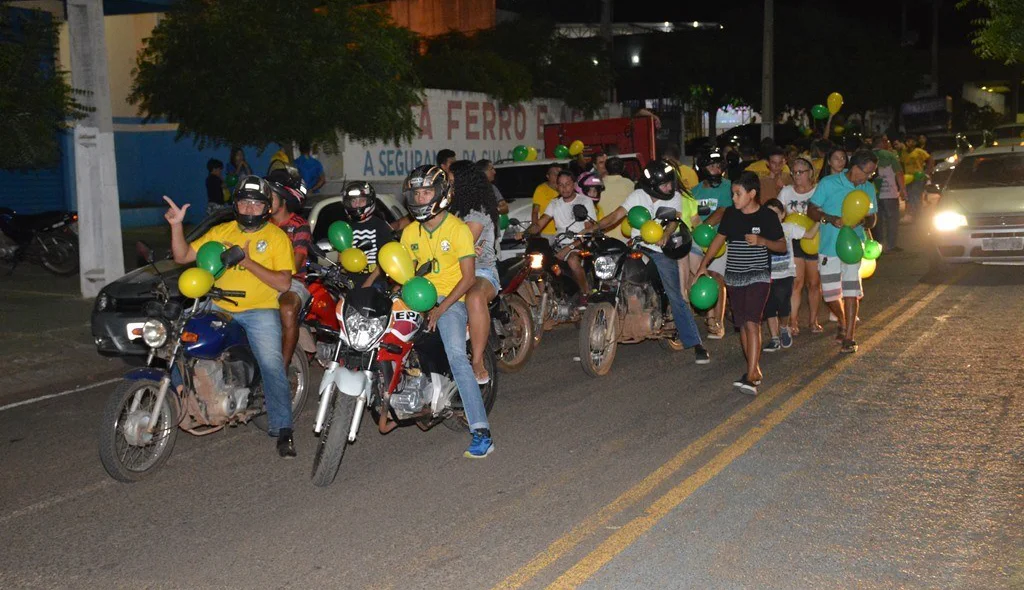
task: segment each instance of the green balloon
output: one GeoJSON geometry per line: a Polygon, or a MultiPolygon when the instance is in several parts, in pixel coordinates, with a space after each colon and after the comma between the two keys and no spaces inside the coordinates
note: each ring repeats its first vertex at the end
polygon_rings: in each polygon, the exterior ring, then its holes
{"type": "Polygon", "coordinates": [[[812,107],[811,112],[813,118],[817,120],[824,120],[829,117],[830,113],[827,107],[821,104],[817,104],[812,107]]]}
{"type": "Polygon", "coordinates": [[[234,174],[231,174],[226,176],[226,183],[228,187],[233,187],[237,185],[238,181],[238,176],[234,174]]]}
{"type": "Polygon", "coordinates": [[[412,310],[423,313],[434,307],[437,303],[438,294],[436,288],[430,280],[424,277],[416,277],[410,279],[402,286],[401,295],[402,299],[412,310]]]}
{"type": "Polygon", "coordinates": [[[566,158],[570,156],[569,150],[567,146],[559,144],[555,149],[554,154],[556,158],[566,158]]]}
{"type": "Polygon", "coordinates": [[[510,223],[510,217],[506,214],[499,214],[499,226],[500,230],[504,231],[509,227],[510,223]]]}
{"type": "Polygon", "coordinates": [[[651,220],[652,218],[651,214],[647,208],[638,205],[633,207],[629,210],[627,219],[631,227],[639,230],[644,223],[651,220]]]}
{"type": "Polygon", "coordinates": [[[705,223],[697,226],[692,233],[694,242],[696,242],[701,248],[706,249],[709,247],[717,232],[714,227],[705,223]]]}
{"type": "Polygon", "coordinates": [[[918,171],[913,174],[914,181],[920,181],[925,179],[926,177],[925,173],[922,171],[918,171]]]}
{"type": "Polygon", "coordinates": [[[528,148],[524,145],[517,145],[513,150],[513,160],[517,162],[525,161],[527,157],[528,153],[528,148]]]}
{"type": "Polygon", "coordinates": [[[336,221],[328,227],[328,238],[333,248],[340,252],[352,247],[353,241],[353,231],[350,225],[344,221],[336,221]]]}
{"type": "Polygon", "coordinates": [[[719,286],[716,280],[709,276],[705,275],[698,278],[691,287],[690,292],[690,303],[699,310],[704,310],[711,309],[717,302],[719,291],[719,286]]]}
{"type": "Polygon", "coordinates": [[[882,251],[882,247],[880,243],[872,239],[864,241],[863,250],[863,258],[869,260],[874,260],[880,257],[882,251]]]}
{"type": "Polygon", "coordinates": [[[862,244],[854,229],[848,226],[844,226],[839,230],[839,234],[836,241],[836,246],[837,254],[841,261],[847,264],[855,264],[861,261],[864,255],[862,244]]]}
{"type": "Polygon", "coordinates": [[[221,259],[221,254],[226,251],[226,247],[220,242],[213,241],[203,244],[196,253],[196,266],[211,273],[215,278],[219,278],[223,273],[225,269],[221,259]]]}

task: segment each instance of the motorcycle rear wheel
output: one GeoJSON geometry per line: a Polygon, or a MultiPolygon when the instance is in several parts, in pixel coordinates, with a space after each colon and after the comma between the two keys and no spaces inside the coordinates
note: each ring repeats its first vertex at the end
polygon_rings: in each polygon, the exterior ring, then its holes
{"type": "Polygon", "coordinates": [[[39,244],[39,253],[41,264],[45,269],[58,276],[69,276],[77,273],[79,266],[79,253],[76,241],[69,237],[58,233],[53,233],[35,237],[39,244]]]}
{"type": "Polygon", "coordinates": [[[317,487],[325,487],[331,485],[336,478],[348,443],[347,437],[353,419],[362,419],[353,415],[357,402],[356,398],[345,394],[332,387],[333,398],[317,442],[317,446],[314,456],[311,480],[317,487]]]}
{"type": "Polygon", "coordinates": [[[616,310],[614,306],[607,302],[600,302],[587,307],[580,324],[579,333],[579,352],[580,362],[584,372],[591,377],[600,377],[608,374],[611,369],[617,349],[618,330],[616,310]]]}
{"type": "Polygon", "coordinates": [[[509,320],[504,326],[506,337],[502,340],[497,361],[498,370],[507,373],[517,372],[522,369],[529,360],[534,349],[533,320],[530,308],[524,300],[516,294],[506,297],[504,303],[507,308],[509,320]]]}
{"type": "MultiPolygon", "coordinates": [[[[496,400],[499,374],[496,357],[493,350],[489,345],[485,350],[484,364],[490,376],[490,380],[487,384],[479,386],[486,413],[489,415],[496,400]]],[[[454,398],[451,407],[453,414],[444,420],[443,424],[448,428],[457,432],[469,432],[469,425],[462,406],[461,398],[454,398]]]]}
{"type": "MultiPolygon", "coordinates": [[[[294,422],[302,410],[306,402],[309,385],[310,373],[308,355],[297,346],[288,369],[289,386],[292,391],[292,418],[294,422]]],[[[269,427],[269,417],[265,411],[252,419],[252,423],[262,431],[267,432],[269,427]]],[[[263,395],[261,382],[259,396],[263,395]]]]}
{"type": "Polygon", "coordinates": [[[146,444],[132,444],[126,437],[126,427],[140,433],[139,419],[153,410],[160,384],[152,380],[126,380],[121,382],[109,398],[104,408],[99,439],[99,453],[102,465],[109,475],[118,481],[129,483],[139,481],[162,466],[172,452],[178,431],[178,418],[171,400],[172,392],[168,391],[163,402],[152,437],[146,444]]]}

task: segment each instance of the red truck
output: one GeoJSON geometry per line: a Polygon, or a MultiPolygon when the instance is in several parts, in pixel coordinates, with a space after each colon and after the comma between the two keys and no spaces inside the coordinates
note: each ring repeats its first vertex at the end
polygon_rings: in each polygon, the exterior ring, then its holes
{"type": "Polygon", "coordinates": [[[578,122],[549,124],[544,126],[544,149],[546,158],[555,158],[554,150],[559,145],[569,146],[575,140],[581,140],[585,147],[584,155],[589,156],[594,153],[601,152],[607,153],[613,148],[620,154],[635,154],[642,168],[655,156],[655,136],[654,119],[650,117],[637,117],[635,118],[620,118],[578,122]]]}

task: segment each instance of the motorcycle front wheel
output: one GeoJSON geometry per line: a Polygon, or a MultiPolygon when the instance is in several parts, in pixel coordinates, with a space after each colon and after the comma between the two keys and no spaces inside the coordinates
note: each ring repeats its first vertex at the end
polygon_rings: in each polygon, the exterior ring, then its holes
{"type": "Polygon", "coordinates": [[[580,362],[584,372],[591,377],[598,377],[606,375],[610,372],[617,349],[618,328],[615,308],[612,304],[605,302],[588,305],[581,321],[579,331],[579,352],[580,362]]]}
{"type": "Polygon", "coordinates": [[[321,487],[329,486],[336,479],[348,442],[347,438],[351,425],[352,420],[362,418],[353,416],[356,407],[357,399],[332,388],[333,398],[320,433],[314,457],[311,478],[314,485],[321,487]]]}
{"type": "MultiPolygon", "coordinates": [[[[292,418],[294,422],[303,409],[307,396],[310,373],[309,362],[307,354],[296,346],[287,374],[290,389],[292,393],[292,418]]],[[[252,419],[253,424],[265,433],[269,427],[269,417],[265,411],[252,419]]],[[[258,394],[262,399],[262,382],[258,394]]],[[[261,398],[260,403],[265,403],[261,398]]]]}
{"type": "MultiPolygon", "coordinates": [[[[487,384],[479,386],[486,413],[489,415],[496,400],[498,384],[497,360],[492,347],[488,346],[485,350],[484,364],[490,376],[490,380],[487,384]]],[[[452,414],[442,422],[448,428],[457,432],[469,432],[469,424],[466,418],[460,397],[455,397],[451,403],[452,414]]]]}
{"type": "Polygon", "coordinates": [[[79,268],[79,255],[77,241],[68,236],[57,233],[36,236],[41,264],[45,269],[58,276],[69,276],[75,274],[79,268]]]}
{"type": "Polygon", "coordinates": [[[141,480],[161,466],[169,457],[174,446],[178,430],[177,426],[178,420],[170,400],[173,393],[169,391],[163,401],[158,417],[156,426],[151,433],[147,432],[148,418],[155,406],[160,383],[152,380],[126,380],[119,385],[108,399],[104,409],[99,440],[99,451],[101,462],[109,475],[119,481],[129,483],[141,480]]]}
{"type": "Polygon", "coordinates": [[[504,336],[501,340],[497,351],[498,355],[497,364],[499,371],[507,373],[517,372],[523,368],[531,356],[534,348],[533,320],[530,308],[524,300],[516,294],[506,298],[504,302],[508,318],[507,322],[503,324],[504,336]]]}

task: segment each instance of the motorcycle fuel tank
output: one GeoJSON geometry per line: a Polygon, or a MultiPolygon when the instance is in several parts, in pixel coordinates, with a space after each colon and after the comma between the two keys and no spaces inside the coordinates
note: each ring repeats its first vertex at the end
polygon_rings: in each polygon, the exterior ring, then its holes
{"type": "Polygon", "coordinates": [[[215,359],[225,350],[234,346],[247,345],[247,339],[245,333],[240,324],[234,322],[229,314],[218,311],[212,311],[196,316],[188,320],[182,339],[185,344],[186,354],[193,357],[205,359],[215,359]]]}

